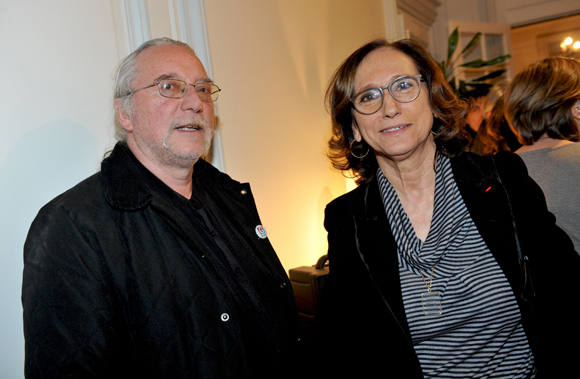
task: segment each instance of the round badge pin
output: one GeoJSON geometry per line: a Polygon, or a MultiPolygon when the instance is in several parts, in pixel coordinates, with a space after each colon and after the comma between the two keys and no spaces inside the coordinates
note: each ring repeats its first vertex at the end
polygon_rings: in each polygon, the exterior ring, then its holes
{"type": "Polygon", "coordinates": [[[265,228],[261,225],[257,225],[259,226],[256,226],[255,231],[259,238],[263,239],[267,238],[267,232],[265,228]]]}

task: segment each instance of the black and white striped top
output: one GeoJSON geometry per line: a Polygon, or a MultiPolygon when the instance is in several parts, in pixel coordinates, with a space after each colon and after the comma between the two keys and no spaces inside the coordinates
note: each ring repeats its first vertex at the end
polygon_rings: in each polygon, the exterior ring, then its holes
{"type": "Polygon", "coordinates": [[[436,170],[435,201],[430,231],[424,243],[417,237],[394,189],[379,169],[377,174],[380,188],[391,229],[398,246],[399,267],[404,305],[415,350],[418,356],[425,378],[535,378],[534,359],[521,323],[521,315],[513,292],[504,274],[481,237],[471,218],[455,182],[449,159],[439,155],[436,170]],[[428,284],[435,265],[431,291],[440,291],[442,315],[428,316],[423,313],[422,294],[428,291],[420,271],[428,284]]]}

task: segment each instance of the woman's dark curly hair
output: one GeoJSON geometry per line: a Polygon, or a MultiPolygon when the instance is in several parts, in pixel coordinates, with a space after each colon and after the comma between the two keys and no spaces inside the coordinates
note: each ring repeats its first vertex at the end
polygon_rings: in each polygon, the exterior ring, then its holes
{"type": "Polygon", "coordinates": [[[570,110],[580,98],[580,62],[574,59],[561,57],[553,57],[532,64],[514,78],[505,96],[505,116],[511,127],[517,135],[520,143],[524,145],[531,145],[537,141],[546,133],[550,138],[575,141],[579,141],[579,132],[575,121],[570,110]]]}
{"type": "Polygon", "coordinates": [[[354,110],[350,98],[355,95],[354,90],[354,84],[357,68],[365,57],[373,51],[382,48],[392,48],[405,54],[413,60],[419,73],[429,89],[429,102],[436,117],[432,129],[438,152],[449,157],[457,156],[463,152],[469,139],[464,127],[465,123],[465,118],[468,112],[468,104],[456,97],[452,89],[446,81],[441,70],[425,49],[413,40],[406,39],[391,43],[384,39],[377,39],[361,47],[348,57],[338,68],[331,79],[325,97],[325,102],[332,119],[332,136],[329,142],[329,149],[328,156],[334,168],[344,172],[352,170],[357,184],[370,181],[375,175],[378,163],[372,151],[361,159],[352,155],[353,151],[356,156],[362,157],[370,146],[363,141],[359,144],[354,144],[352,149],[350,145],[354,139],[352,127],[355,121],[353,115],[354,110]]]}

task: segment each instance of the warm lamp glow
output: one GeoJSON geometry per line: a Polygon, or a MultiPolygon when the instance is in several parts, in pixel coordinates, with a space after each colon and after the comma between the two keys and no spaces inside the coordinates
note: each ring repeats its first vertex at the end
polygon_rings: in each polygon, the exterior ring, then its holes
{"type": "Polygon", "coordinates": [[[357,184],[355,183],[354,178],[349,178],[347,177],[345,178],[346,182],[346,192],[349,192],[357,187],[357,184]]]}
{"type": "Polygon", "coordinates": [[[579,52],[580,54],[580,41],[576,40],[576,41],[571,37],[566,37],[562,43],[560,45],[563,57],[564,56],[579,59],[580,57],[579,52]]]}

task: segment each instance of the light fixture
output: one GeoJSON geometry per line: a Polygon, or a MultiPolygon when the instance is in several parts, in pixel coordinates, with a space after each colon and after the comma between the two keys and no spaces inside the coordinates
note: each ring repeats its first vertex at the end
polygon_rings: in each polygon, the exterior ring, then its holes
{"type": "Polygon", "coordinates": [[[568,57],[579,59],[580,57],[580,41],[576,40],[575,42],[571,36],[568,37],[566,37],[560,45],[562,53],[563,56],[568,57]]]}

